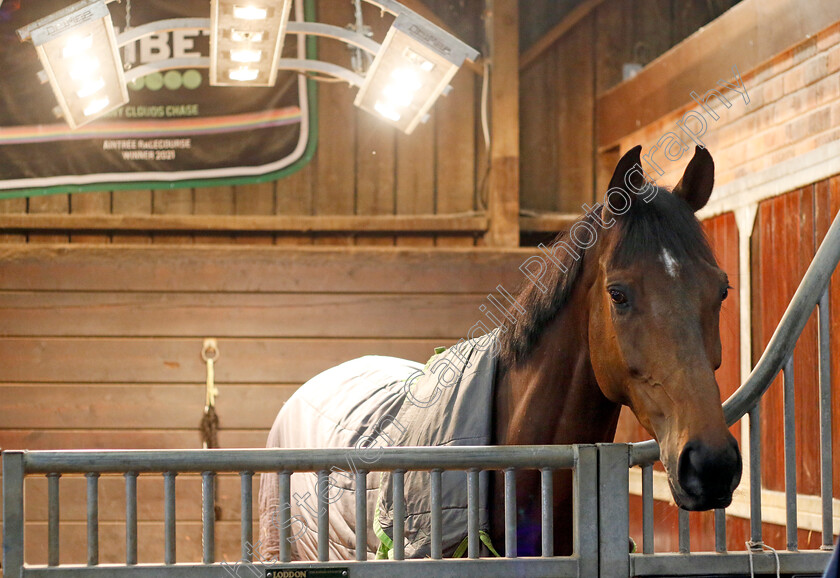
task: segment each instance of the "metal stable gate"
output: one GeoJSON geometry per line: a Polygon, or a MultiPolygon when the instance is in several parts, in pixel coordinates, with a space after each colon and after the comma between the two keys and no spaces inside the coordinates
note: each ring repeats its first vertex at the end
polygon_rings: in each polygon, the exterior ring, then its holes
{"type": "MultiPolygon", "coordinates": [[[[403,473],[410,470],[428,471],[432,518],[432,559],[403,560],[403,524],[394,525],[394,560],[289,563],[289,508],[280,508],[282,560],[268,564],[253,558],[252,489],[254,472],[277,472],[281,503],[290,503],[290,475],[295,472],[316,472],[319,477],[318,516],[319,559],[326,560],[329,507],[327,478],[332,467],[342,468],[347,460],[345,449],[296,450],[12,451],[3,452],[3,570],[6,577],[54,576],[90,577],[115,575],[181,577],[206,576],[272,576],[271,568],[314,568],[333,571],[320,576],[413,576],[422,573],[438,576],[565,576],[596,577],[707,575],[819,575],[828,562],[833,541],[830,354],[828,316],[828,282],[840,259],[840,216],[835,219],[761,359],[745,383],[723,406],[729,425],[749,414],[749,456],[751,540],[743,552],[726,552],[725,511],[715,511],[715,552],[690,552],[687,512],[679,512],[680,553],[656,554],[653,548],[653,464],[659,456],[656,443],[561,446],[384,448],[372,471],[394,471],[395,520],[404,512],[403,473]],[[794,415],[793,348],[813,309],[819,307],[819,381],[820,391],[822,550],[798,551],[794,415]],[[542,556],[531,558],[479,558],[479,475],[483,470],[505,471],[505,551],[516,551],[515,470],[541,470],[542,556]],[[786,551],[768,551],[762,540],[760,419],[758,402],[780,371],[784,377],[785,496],[787,531],[786,551]],[[87,565],[59,564],[59,487],[61,473],[85,474],[87,481],[87,565]],[[177,563],[175,545],[175,474],[189,472],[202,474],[203,563],[177,563]],[[235,566],[215,561],[214,477],[221,472],[237,472],[241,479],[241,529],[242,561],[235,566]],[[99,564],[98,487],[100,475],[125,476],[126,537],[125,564],[99,564]],[[162,475],[164,480],[164,552],[160,564],[137,564],[137,475],[162,475]],[[440,499],[442,471],[463,470],[468,492],[467,559],[440,559],[441,522],[440,499]],[[47,565],[25,565],[24,536],[24,479],[26,475],[48,477],[47,565]],[[565,469],[574,471],[574,555],[553,556],[552,471],[565,469]],[[641,465],[643,512],[642,553],[629,553],[629,469],[641,465]]],[[[365,471],[355,474],[357,539],[366,539],[365,471]]]]}
{"type": "MultiPolygon", "coordinates": [[[[432,518],[432,560],[403,560],[403,524],[394,522],[394,560],[339,562],[326,562],[329,515],[329,471],[347,464],[347,449],[168,450],[90,451],[8,451],[3,453],[4,519],[4,571],[6,577],[67,575],[77,577],[110,576],[266,576],[266,568],[334,568],[337,576],[457,575],[462,576],[598,576],[598,542],[598,450],[597,446],[450,447],[426,448],[384,448],[371,471],[394,471],[394,520],[402,520],[405,506],[402,481],[405,470],[428,470],[432,518]],[[277,472],[281,504],[290,504],[290,476],[296,472],[316,472],[319,477],[317,536],[320,564],[292,564],[289,550],[290,514],[288,506],[280,509],[281,544],[285,545],[278,562],[253,559],[252,498],[253,473],[277,472]],[[516,550],[515,470],[530,469],[541,470],[542,536],[543,557],[524,560],[479,558],[479,471],[505,470],[505,548],[516,550]],[[87,481],[87,565],[61,565],[59,558],[59,483],[61,474],[85,474],[87,481]],[[182,473],[200,473],[202,477],[203,560],[201,564],[178,564],[175,546],[175,475],[182,473]],[[222,472],[238,472],[241,480],[241,529],[242,563],[236,566],[215,562],[214,476],[222,472]],[[98,491],[100,475],[125,476],[126,518],[125,564],[99,564],[98,491]],[[164,550],[161,564],[137,564],[137,476],[158,474],[164,476],[164,550]],[[468,550],[466,559],[441,559],[441,473],[454,470],[464,470],[468,493],[468,550]],[[23,478],[28,475],[48,476],[48,566],[25,565],[23,478]],[[553,556],[553,470],[573,470],[575,503],[574,516],[575,553],[571,556],[553,556]]],[[[366,472],[360,470],[355,476],[357,540],[367,542],[366,472]]]]}

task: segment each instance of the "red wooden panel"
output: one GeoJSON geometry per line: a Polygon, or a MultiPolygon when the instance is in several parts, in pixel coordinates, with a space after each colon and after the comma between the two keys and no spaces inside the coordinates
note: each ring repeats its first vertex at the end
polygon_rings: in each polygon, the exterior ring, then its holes
{"type": "MultiPolygon", "coordinates": [[[[678,518],[678,511],[675,506],[665,502],[654,501],[655,553],[679,552],[678,518]]],[[[691,512],[690,517],[690,548],[692,552],[715,551],[714,532],[714,516],[712,512],[691,512]]],[[[726,516],[726,534],[728,551],[745,551],[745,544],[750,538],[750,523],[748,519],[731,516],[726,516]]],[[[630,496],[630,536],[636,541],[638,552],[642,552],[643,540],[642,517],[642,500],[640,496],[630,496]]],[[[764,542],[774,548],[782,550],[786,549],[786,528],[781,525],[763,523],[762,530],[764,542]]],[[[821,542],[821,532],[799,529],[798,533],[799,549],[819,549],[821,542]]]]}
{"type": "MultiPolygon", "coordinates": [[[[755,328],[755,351],[762,352],[772,335],[813,257],[815,250],[815,205],[814,186],[809,186],[766,201],[760,204],[756,234],[760,236],[757,263],[758,274],[753,284],[755,328]]],[[[816,314],[809,320],[794,352],[796,399],[796,436],[798,493],[815,494],[819,492],[819,422],[814,418],[818,405],[818,371],[816,314]]],[[[763,458],[762,479],[766,488],[777,490],[784,490],[783,411],[782,381],[779,376],[770,387],[762,403],[762,436],[763,458]]]]}
{"type": "MultiPolygon", "coordinates": [[[[833,431],[833,459],[834,467],[833,492],[834,496],[840,495],[840,473],[837,466],[840,462],[840,432],[840,420],[835,416],[840,416],[840,392],[838,386],[840,382],[840,356],[837,351],[840,347],[840,277],[835,273],[832,277],[829,294],[830,328],[830,335],[832,347],[831,373],[832,393],[833,431]]],[[[840,175],[816,184],[816,215],[817,241],[821,243],[831,222],[840,209],[840,175]]]]}

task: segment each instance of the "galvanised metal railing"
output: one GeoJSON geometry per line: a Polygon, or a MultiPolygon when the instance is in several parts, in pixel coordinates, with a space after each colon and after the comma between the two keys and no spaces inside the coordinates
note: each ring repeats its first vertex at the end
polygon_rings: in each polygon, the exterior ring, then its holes
{"type": "MultiPolygon", "coordinates": [[[[263,577],[267,568],[332,568],[347,576],[447,575],[491,577],[496,575],[592,577],[598,575],[598,489],[598,450],[597,446],[570,446],[445,447],[383,448],[372,470],[394,472],[394,513],[405,511],[402,479],[405,471],[429,471],[430,481],[432,559],[403,561],[403,516],[394,515],[394,560],[367,561],[364,551],[357,561],[328,562],[329,485],[326,481],[332,468],[346,465],[347,449],[132,450],[96,451],[3,451],[4,552],[3,569],[6,577],[68,576],[77,577],[123,576],[222,577],[232,574],[230,567],[215,561],[214,476],[221,472],[237,472],[241,479],[241,529],[242,563],[263,577]],[[290,478],[296,472],[315,472],[319,475],[318,508],[318,563],[291,563],[289,542],[290,514],[290,478]],[[252,480],[256,472],[277,472],[280,503],[281,565],[252,561],[252,480]],[[85,474],[87,481],[87,565],[61,565],[59,549],[59,487],[61,474],[85,474]],[[176,563],[175,475],[182,473],[202,474],[202,513],[203,563],[176,563]],[[125,478],[126,513],[125,520],[125,564],[99,564],[98,483],[102,474],[122,474],[125,478]],[[137,476],[143,474],[164,476],[164,536],[163,563],[137,564],[137,476]],[[441,559],[441,472],[450,470],[465,471],[468,488],[468,559],[441,559]],[[479,471],[504,470],[506,559],[479,559],[479,471]],[[514,470],[541,470],[541,505],[542,557],[516,559],[516,494],[514,470]],[[25,565],[24,532],[24,477],[45,474],[48,480],[48,565],[25,565]],[[574,490],[574,555],[553,556],[553,471],[573,470],[574,490]]],[[[355,474],[356,543],[367,543],[366,471],[355,474]]]]}
{"type": "MultiPolygon", "coordinates": [[[[643,553],[630,556],[627,571],[640,576],[660,576],[684,573],[690,557],[692,571],[719,574],[777,573],[822,573],[833,548],[832,453],[831,366],[829,312],[829,281],[840,260],[840,214],[831,225],[764,352],[745,383],[724,404],[724,412],[728,425],[733,425],[746,414],[749,418],[750,539],[747,552],[727,553],[726,531],[724,510],[715,510],[715,552],[699,554],[690,552],[688,511],[679,510],[679,555],[654,554],[653,491],[653,464],[659,457],[659,447],[653,440],[630,445],[630,466],[642,466],[643,553]],[[821,550],[799,551],[798,544],[794,367],[794,347],[815,307],[818,307],[819,379],[819,405],[822,537],[821,550]],[[783,408],[786,551],[766,552],[762,534],[761,441],[760,400],[780,372],[783,376],[783,408]]],[[[620,576],[627,576],[623,567],[620,576]]]]}

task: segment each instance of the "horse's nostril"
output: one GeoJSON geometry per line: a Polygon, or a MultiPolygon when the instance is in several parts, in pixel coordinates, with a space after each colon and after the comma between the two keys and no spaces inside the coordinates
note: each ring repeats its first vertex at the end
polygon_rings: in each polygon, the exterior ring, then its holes
{"type": "Polygon", "coordinates": [[[680,455],[678,466],[678,477],[680,485],[685,492],[693,497],[700,497],[702,493],[703,487],[700,474],[703,468],[700,452],[697,443],[691,441],[686,443],[680,455]]]}
{"type": "Polygon", "coordinates": [[[741,473],[741,458],[734,437],[730,442],[720,447],[714,448],[700,441],[692,440],[685,444],[678,461],[678,480],[683,491],[701,504],[711,504],[730,498],[732,492],[739,482],[741,473]]]}

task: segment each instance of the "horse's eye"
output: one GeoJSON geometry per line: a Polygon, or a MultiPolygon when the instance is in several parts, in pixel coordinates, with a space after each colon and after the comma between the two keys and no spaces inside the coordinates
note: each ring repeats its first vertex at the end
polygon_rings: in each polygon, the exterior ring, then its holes
{"type": "Polygon", "coordinates": [[[608,292],[613,302],[617,305],[627,305],[627,297],[625,293],[617,289],[609,289],[608,292]]]}
{"type": "Polygon", "coordinates": [[[729,289],[731,289],[731,287],[727,286],[729,287],[724,288],[721,295],[721,301],[723,301],[727,299],[729,293],[729,289]]]}

